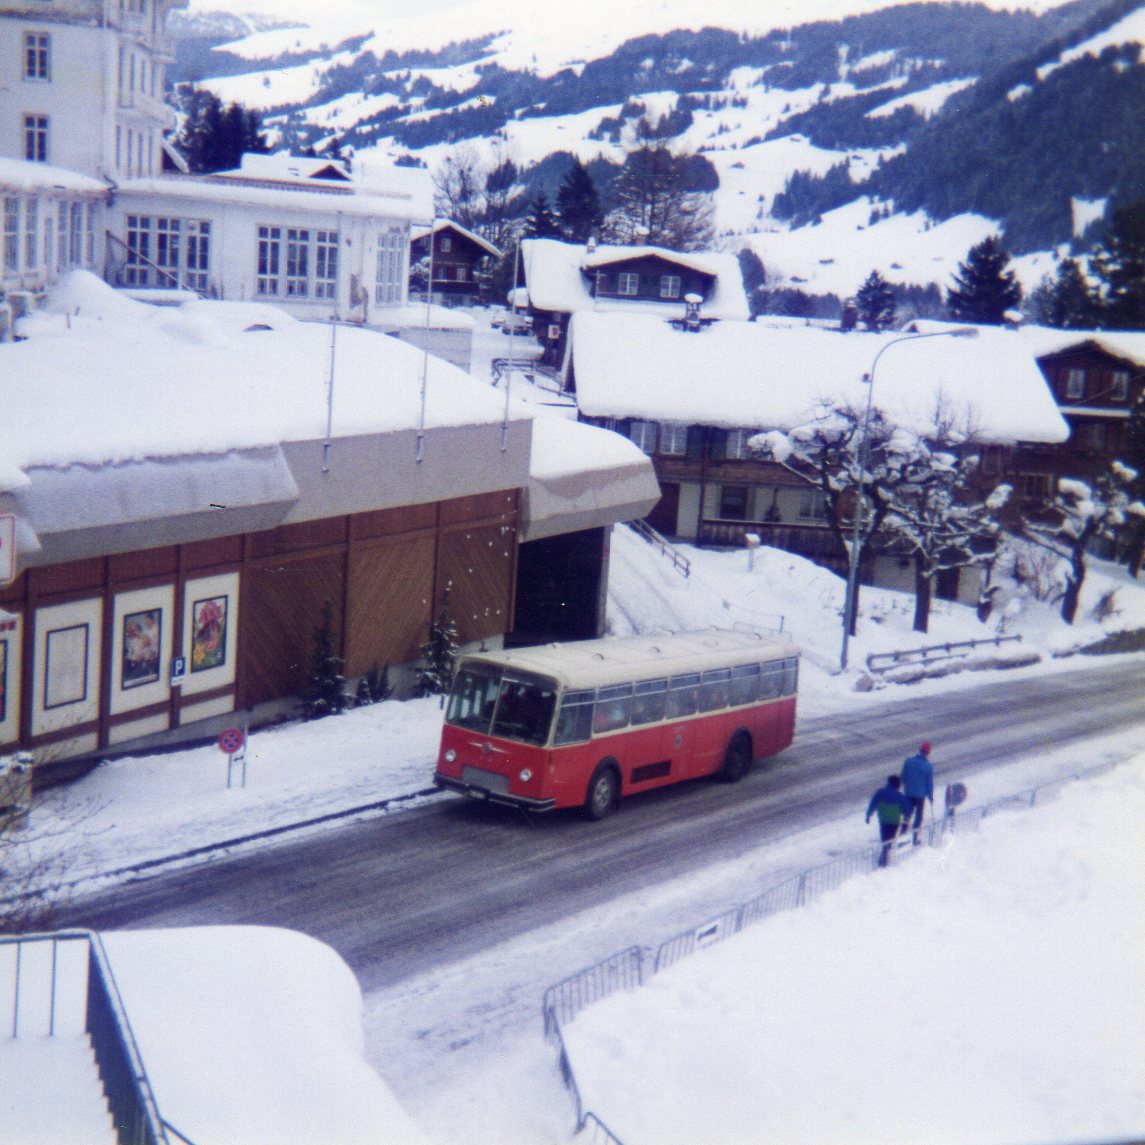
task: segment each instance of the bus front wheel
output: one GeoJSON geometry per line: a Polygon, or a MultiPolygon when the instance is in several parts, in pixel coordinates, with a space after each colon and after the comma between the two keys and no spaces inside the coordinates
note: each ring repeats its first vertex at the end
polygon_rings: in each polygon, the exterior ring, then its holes
{"type": "Polygon", "coordinates": [[[584,807],[584,811],[587,818],[594,821],[602,819],[614,810],[618,800],[619,786],[615,769],[610,764],[601,764],[593,774],[588,786],[584,807]]]}
{"type": "Polygon", "coordinates": [[[726,751],[722,774],[723,778],[728,782],[737,782],[744,777],[751,768],[752,760],[752,744],[750,735],[743,730],[735,734],[731,740],[726,751]]]}

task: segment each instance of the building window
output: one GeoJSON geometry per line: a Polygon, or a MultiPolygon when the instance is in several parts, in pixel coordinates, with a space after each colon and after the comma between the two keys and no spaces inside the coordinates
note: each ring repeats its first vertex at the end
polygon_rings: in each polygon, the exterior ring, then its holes
{"type": "Polygon", "coordinates": [[[338,232],[321,230],[316,232],[315,243],[315,282],[314,297],[321,299],[336,299],[338,246],[338,232]]]}
{"type": "Polygon", "coordinates": [[[747,520],[748,487],[743,485],[723,485],[720,489],[719,515],[721,519],[734,520],[747,520]]]}
{"type": "Polygon", "coordinates": [[[677,456],[684,456],[686,452],[688,426],[684,423],[661,423],[659,427],[659,451],[660,455],[677,456]]]}
{"type": "Polygon", "coordinates": [[[800,502],[798,512],[799,519],[809,521],[821,521],[827,519],[825,498],[820,490],[812,488],[803,488],[800,492],[800,502]]]}
{"type": "Polygon", "coordinates": [[[50,56],[51,36],[45,32],[30,32],[24,34],[24,69],[23,76],[24,80],[43,81],[50,81],[50,56]]]}
{"type": "Polygon", "coordinates": [[[1017,477],[1017,488],[1021,497],[1028,499],[1046,499],[1052,494],[1052,481],[1049,474],[1039,473],[1019,473],[1017,477]]]}
{"type": "Polygon", "coordinates": [[[156,226],[155,262],[160,271],[158,277],[160,286],[178,286],[181,248],[181,225],[179,219],[169,218],[157,218],[156,226]]]}
{"type": "Polygon", "coordinates": [[[657,423],[653,422],[636,420],[631,423],[629,437],[645,453],[651,455],[656,452],[657,442],[657,423]]]}
{"type": "Polygon", "coordinates": [[[621,272],[618,276],[618,283],[617,294],[624,296],[633,296],[637,295],[639,286],[639,274],[632,272],[621,272]]]}
{"type": "Polygon", "coordinates": [[[258,262],[256,288],[257,294],[267,296],[278,295],[281,252],[281,229],[277,227],[260,226],[258,232],[258,262]]]}
{"type": "Polygon", "coordinates": [[[375,285],[375,302],[380,305],[393,305],[401,303],[403,296],[403,285],[406,243],[405,233],[400,229],[395,228],[379,235],[376,278],[375,285]]]}
{"type": "Polygon", "coordinates": [[[731,460],[746,460],[751,459],[752,453],[747,444],[755,431],[747,429],[737,429],[727,432],[725,451],[725,458],[731,460]]]}
{"type": "Polygon", "coordinates": [[[445,235],[440,236],[439,250],[443,253],[450,253],[452,250],[452,240],[451,236],[445,235]]]}
{"type": "Polygon", "coordinates": [[[205,294],[208,289],[210,234],[210,222],[206,220],[188,220],[186,224],[186,263],[185,286],[201,294],[205,294]]]}
{"type": "Polygon", "coordinates": [[[83,221],[83,203],[75,202],[70,205],[70,229],[68,255],[69,265],[75,267],[83,265],[84,236],[83,221]]]}
{"type": "Polygon", "coordinates": [[[662,275],[660,279],[660,297],[663,299],[675,299],[680,297],[681,288],[682,284],[681,277],[677,275],[662,275]]]}
{"type": "Polygon", "coordinates": [[[1092,422],[1079,427],[1078,436],[1078,443],[1080,448],[1087,453],[1098,454],[1105,452],[1108,443],[1107,438],[1107,428],[1105,424],[1100,422],[1092,422]]]}
{"type": "Polygon", "coordinates": [[[1112,379],[1111,396],[1115,400],[1122,401],[1127,400],[1129,389],[1130,374],[1128,370],[1118,369],[1113,371],[1112,379]]]}
{"type": "Polygon", "coordinates": [[[20,203],[20,199],[14,196],[5,196],[3,206],[3,267],[6,272],[15,272],[19,270],[20,203]]]}
{"type": "Polygon", "coordinates": [[[1081,368],[1070,368],[1067,373],[1065,396],[1067,400],[1078,400],[1085,398],[1085,387],[1086,371],[1081,368]]]}
{"type": "Polygon", "coordinates": [[[24,203],[25,213],[24,265],[27,270],[37,269],[39,257],[38,237],[39,227],[39,201],[34,198],[30,198],[24,203]]]}
{"type": "Polygon", "coordinates": [[[310,232],[306,229],[288,228],[287,236],[286,296],[291,297],[307,297],[309,293],[309,254],[310,232]]]}
{"type": "Polygon", "coordinates": [[[85,266],[94,267],[95,263],[95,250],[96,234],[95,230],[96,208],[94,202],[89,202],[86,207],[86,228],[85,232],[86,236],[85,266]]]}
{"type": "Polygon", "coordinates": [[[127,255],[124,270],[124,283],[129,286],[149,286],[151,282],[151,241],[152,221],[149,216],[127,215],[127,255]]]}
{"type": "Polygon", "coordinates": [[[48,116],[39,114],[28,114],[23,117],[24,147],[24,157],[27,161],[47,163],[49,151],[48,144],[49,121],[48,116]]]}

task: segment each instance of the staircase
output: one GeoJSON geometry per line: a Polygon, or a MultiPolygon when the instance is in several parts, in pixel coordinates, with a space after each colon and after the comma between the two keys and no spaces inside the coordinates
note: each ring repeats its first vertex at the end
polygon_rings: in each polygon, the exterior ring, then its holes
{"type": "Polygon", "coordinates": [[[626,522],[628,526],[649,544],[658,549],[662,556],[671,561],[674,569],[687,579],[690,575],[690,560],[681,553],[643,519],[637,519],[626,522]]]}

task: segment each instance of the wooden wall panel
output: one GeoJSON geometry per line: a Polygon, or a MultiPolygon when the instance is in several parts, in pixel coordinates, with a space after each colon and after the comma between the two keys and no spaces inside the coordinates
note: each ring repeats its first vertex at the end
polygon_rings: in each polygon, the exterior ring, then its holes
{"type": "Polygon", "coordinates": [[[493,517],[505,513],[515,514],[517,505],[517,490],[511,489],[492,493],[480,494],[453,499],[441,503],[441,521],[443,526],[455,523],[493,517]]]}
{"type": "Polygon", "coordinates": [[[449,608],[458,628],[460,642],[466,642],[499,635],[512,627],[513,574],[516,555],[516,529],[512,523],[469,527],[442,534],[439,552],[436,606],[440,606],[446,586],[449,585],[449,608]]]}
{"type": "Polygon", "coordinates": [[[340,544],[347,539],[347,517],[341,516],[286,525],[250,535],[251,556],[255,558],[299,552],[308,549],[340,544]]]}
{"type": "Polygon", "coordinates": [[[359,676],[375,668],[417,660],[428,635],[434,575],[434,534],[426,533],[415,536],[389,538],[355,544],[352,551],[347,598],[345,673],[348,677],[359,676]]]}
{"type": "Polygon", "coordinates": [[[183,546],[183,558],[185,568],[190,571],[224,565],[233,565],[242,561],[242,534],[194,543],[183,546]]]}
{"type": "Polygon", "coordinates": [[[108,579],[113,584],[156,577],[173,577],[177,570],[178,560],[178,549],[176,545],[159,548],[115,555],[108,558],[108,579]]]}
{"type": "Polygon", "coordinates": [[[363,539],[436,528],[437,508],[436,502],[361,513],[350,516],[350,535],[352,539],[363,539]]]}
{"type": "Polygon", "coordinates": [[[91,558],[47,567],[39,567],[28,570],[29,595],[40,597],[60,595],[94,589],[102,592],[105,580],[105,560],[101,558],[91,558]]]}
{"type": "Polygon", "coordinates": [[[321,623],[324,603],[328,598],[334,606],[333,621],[335,634],[341,631],[343,587],[343,558],[338,553],[290,561],[248,565],[243,575],[245,583],[240,614],[242,618],[242,641],[240,651],[240,702],[243,706],[298,693],[306,682],[316,631],[321,623]]]}

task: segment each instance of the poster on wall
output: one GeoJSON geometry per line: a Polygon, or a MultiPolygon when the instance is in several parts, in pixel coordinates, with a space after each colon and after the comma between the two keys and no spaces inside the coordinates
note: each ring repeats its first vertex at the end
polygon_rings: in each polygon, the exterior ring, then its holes
{"type": "Polygon", "coordinates": [[[83,702],[87,694],[87,678],[89,626],[85,624],[47,631],[44,695],[43,708],[47,710],[83,702]]]}
{"type": "Polygon", "coordinates": [[[227,643],[227,618],[228,596],[221,595],[193,601],[190,666],[192,672],[206,671],[224,665],[226,661],[227,643]]]}
{"type": "Polygon", "coordinates": [[[121,689],[127,689],[155,682],[159,679],[162,641],[162,608],[152,608],[131,613],[123,617],[121,680],[121,689]]]}
{"type": "Polygon", "coordinates": [[[7,640],[0,640],[0,726],[7,720],[7,680],[8,644],[7,640]]]}

